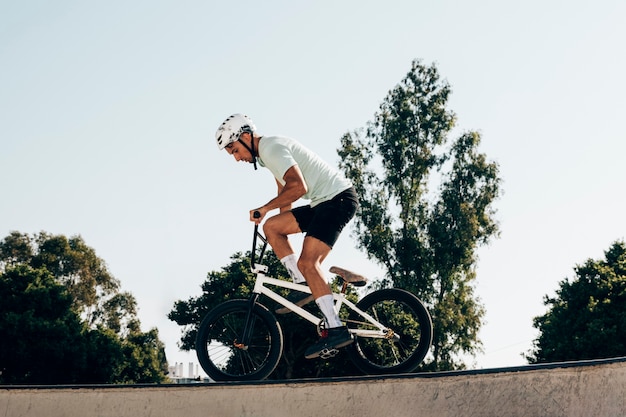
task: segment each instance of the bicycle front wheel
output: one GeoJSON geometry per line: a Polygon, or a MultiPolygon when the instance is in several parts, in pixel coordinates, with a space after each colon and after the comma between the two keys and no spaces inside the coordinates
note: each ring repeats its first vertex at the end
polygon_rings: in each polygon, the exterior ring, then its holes
{"type": "Polygon", "coordinates": [[[250,302],[246,300],[230,300],[219,305],[209,312],[200,325],[196,340],[196,351],[200,364],[209,377],[216,381],[244,381],[265,379],[272,373],[279,361],[283,348],[282,331],[278,322],[268,309],[261,305],[256,303],[250,313],[250,302]]]}
{"type": "MultiPolygon", "coordinates": [[[[385,327],[385,337],[372,337],[356,333],[355,342],[348,346],[348,352],[352,361],[356,367],[366,374],[404,373],[414,371],[423,360],[427,353],[432,342],[432,321],[428,311],[419,299],[413,294],[404,290],[391,288],[379,290],[367,295],[356,306],[368,314],[385,327]]],[[[360,330],[377,330],[377,327],[370,323],[355,311],[351,311],[347,325],[349,329],[360,330]]]]}

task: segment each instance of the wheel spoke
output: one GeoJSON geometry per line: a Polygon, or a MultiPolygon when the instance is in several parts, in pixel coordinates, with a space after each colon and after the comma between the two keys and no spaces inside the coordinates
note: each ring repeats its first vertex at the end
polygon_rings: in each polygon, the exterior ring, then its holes
{"type": "Polygon", "coordinates": [[[249,302],[242,300],[232,300],[219,306],[207,315],[200,327],[197,338],[196,347],[198,357],[203,368],[208,375],[215,380],[250,380],[266,378],[274,370],[282,353],[282,334],[279,324],[270,312],[264,307],[256,304],[251,316],[247,332],[249,340],[245,346],[243,338],[246,323],[249,313],[249,302]]]}
{"type": "MultiPolygon", "coordinates": [[[[430,345],[432,338],[432,325],[427,311],[416,297],[406,291],[394,289],[387,289],[374,292],[358,303],[358,307],[395,334],[394,337],[376,338],[357,333],[356,342],[350,347],[349,351],[356,366],[366,373],[405,372],[409,372],[415,369],[423,359],[430,345]]],[[[362,330],[373,327],[370,323],[365,324],[353,312],[348,321],[348,326],[352,329],[362,330]]]]}

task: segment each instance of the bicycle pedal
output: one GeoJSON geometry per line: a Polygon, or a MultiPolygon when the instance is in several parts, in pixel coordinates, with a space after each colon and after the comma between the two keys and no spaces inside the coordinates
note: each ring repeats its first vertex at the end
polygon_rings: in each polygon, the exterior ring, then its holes
{"type": "Polygon", "coordinates": [[[330,359],[336,356],[339,352],[339,350],[335,348],[331,348],[329,349],[324,349],[321,351],[320,352],[319,357],[322,359],[330,359]]]}

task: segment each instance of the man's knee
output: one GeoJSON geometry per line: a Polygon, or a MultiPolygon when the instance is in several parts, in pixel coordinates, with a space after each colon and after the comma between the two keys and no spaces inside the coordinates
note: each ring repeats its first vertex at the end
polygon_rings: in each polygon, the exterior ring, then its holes
{"type": "Polygon", "coordinates": [[[266,237],[274,236],[278,234],[280,234],[279,231],[279,223],[276,218],[276,216],[275,216],[268,218],[263,225],[263,230],[266,237]]]}
{"type": "Polygon", "coordinates": [[[273,233],[272,218],[268,218],[263,225],[263,231],[266,237],[273,233]]]}
{"type": "Polygon", "coordinates": [[[267,218],[263,226],[263,230],[266,237],[273,236],[287,236],[291,234],[296,233],[300,231],[297,223],[295,219],[291,213],[286,212],[267,218]]]}

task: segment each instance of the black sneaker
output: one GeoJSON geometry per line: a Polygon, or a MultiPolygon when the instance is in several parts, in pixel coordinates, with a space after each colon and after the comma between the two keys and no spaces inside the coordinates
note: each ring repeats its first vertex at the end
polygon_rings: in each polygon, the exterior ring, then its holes
{"type": "MultiPolygon", "coordinates": [[[[307,293],[294,290],[288,294],[285,298],[289,301],[295,304],[300,307],[304,306],[314,300],[313,295],[307,293]]],[[[289,308],[281,306],[275,310],[275,314],[286,314],[292,312],[289,308]]],[[[303,285],[309,285],[305,282],[299,284],[303,285]]]]}
{"type": "Polygon", "coordinates": [[[312,359],[319,357],[323,359],[333,358],[338,353],[338,349],[354,342],[353,338],[346,326],[332,328],[325,330],[322,336],[317,343],[309,347],[305,352],[305,358],[312,359]]]}

